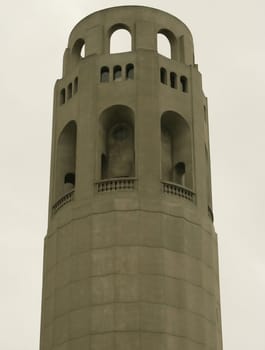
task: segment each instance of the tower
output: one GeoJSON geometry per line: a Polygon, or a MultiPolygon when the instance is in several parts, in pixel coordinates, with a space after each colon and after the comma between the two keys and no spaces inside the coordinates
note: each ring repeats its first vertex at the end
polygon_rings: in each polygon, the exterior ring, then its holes
{"type": "Polygon", "coordinates": [[[63,75],[55,84],[48,233],[45,239],[40,350],[211,350],[222,350],[217,244],[216,234],[213,227],[207,110],[207,100],[202,90],[201,76],[194,61],[192,36],[186,26],[173,16],[155,9],[138,6],[126,6],[103,10],[90,15],[77,24],[71,33],[64,56],[63,75]],[[110,54],[110,40],[118,29],[126,29],[131,35],[131,51],[114,54],[110,54]],[[171,59],[157,53],[157,33],[163,34],[169,41],[171,48],[171,59]]]}

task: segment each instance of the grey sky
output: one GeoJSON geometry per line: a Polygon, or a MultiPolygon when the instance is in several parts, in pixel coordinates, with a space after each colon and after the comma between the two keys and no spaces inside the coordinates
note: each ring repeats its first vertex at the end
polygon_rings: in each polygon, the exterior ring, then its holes
{"type": "Polygon", "coordinates": [[[264,0],[241,1],[189,0],[184,1],[162,0],[124,2],[107,0],[90,1],[80,0],[71,1],[55,0],[8,1],[1,7],[0,32],[1,44],[0,85],[2,134],[0,140],[1,183],[0,260],[1,283],[0,304],[0,348],[4,350],[36,350],[39,346],[39,340],[43,241],[47,226],[47,215],[53,92],[53,86],[56,79],[61,77],[63,53],[72,27],[85,16],[104,7],[135,4],[156,7],[171,13],[187,24],[193,35],[195,46],[195,58],[203,77],[204,93],[208,96],[212,168],[213,201],[215,216],[215,226],[219,236],[221,291],[224,350],[265,349],[264,327],[265,323],[265,233],[263,221],[265,217],[265,168],[263,152],[265,148],[264,132],[265,128],[265,44],[264,0]]]}

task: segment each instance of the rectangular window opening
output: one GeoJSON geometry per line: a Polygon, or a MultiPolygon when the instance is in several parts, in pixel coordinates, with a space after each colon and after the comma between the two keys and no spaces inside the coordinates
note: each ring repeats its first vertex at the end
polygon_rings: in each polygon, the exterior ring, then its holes
{"type": "Polygon", "coordinates": [[[171,72],[170,75],[170,82],[171,88],[177,89],[177,75],[173,72],[171,72]]]}
{"type": "Polygon", "coordinates": [[[72,97],[72,84],[71,82],[68,86],[67,91],[67,99],[73,98],[72,97]]]}
{"type": "Polygon", "coordinates": [[[66,104],[65,103],[65,89],[62,89],[60,92],[60,105],[66,104]]]}

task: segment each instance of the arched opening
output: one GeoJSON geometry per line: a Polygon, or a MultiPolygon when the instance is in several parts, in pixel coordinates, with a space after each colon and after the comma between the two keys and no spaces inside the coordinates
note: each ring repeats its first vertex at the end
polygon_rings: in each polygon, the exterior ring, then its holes
{"type": "Polygon", "coordinates": [[[160,79],[161,83],[166,84],[167,84],[167,72],[165,68],[160,68],[160,79]]]}
{"type": "Polygon", "coordinates": [[[168,111],[163,114],[161,120],[161,172],[162,180],[178,183],[178,184],[192,189],[193,185],[192,166],[192,150],[190,129],[188,124],[184,118],[177,113],[172,111],[168,111]]]}
{"type": "Polygon", "coordinates": [[[132,39],[130,31],[123,25],[117,25],[112,28],[110,32],[111,33],[110,38],[110,52],[111,54],[116,53],[128,52],[132,51],[132,39]]]}
{"type": "Polygon", "coordinates": [[[134,78],[134,65],[132,64],[127,64],[126,67],[126,79],[133,80],[134,78]]]}
{"type": "Polygon", "coordinates": [[[56,162],[56,173],[55,196],[57,200],[59,198],[71,190],[75,187],[75,179],[76,157],[76,135],[77,129],[75,121],[70,121],[65,127],[61,133],[59,137],[57,145],[56,162]]]}
{"type": "Polygon", "coordinates": [[[126,122],[118,122],[108,131],[107,138],[107,144],[108,164],[109,162],[108,171],[108,177],[114,178],[117,177],[128,177],[133,175],[132,172],[134,154],[133,145],[133,133],[132,128],[130,124],[126,122]]]}
{"type": "Polygon", "coordinates": [[[103,112],[100,119],[101,121],[101,133],[100,131],[101,138],[100,143],[101,153],[101,172],[100,170],[101,179],[117,178],[122,177],[134,177],[134,116],[132,110],[125,106],[117,105],[109,108],[103,112]]]}
{"type": "Polygon", "coordinates": [[[64,182],[65,186],[64,187],[67,192],[74,188],[75,184],[75,174],[73,173],[67,173],[64,178],[64,182]]]}
{"type": "Polygon", "coordinates": [[[80,57],[83,58],[85,57],[85,44],[83,44],[80,51],[80,57]]]}
{"type": "Polygon", "coordinates": [[[171,88],[177,89],[177,77],[176,73],[172,72],[170,74],[170,84],[171,88]]]}
{"type": "Polygon", "coordinates": [[[72,56],[75,63],[79,62],[80,60],[81,59],[85,57],[85,43],[84,39],[81,39],[81,38],[77,40],[73,46],[72,51],[72,56]]]}
{"type": "Polygon", "coordinates": [[[109,82],[109,68],[105,66],[101,68],[100,81],[104,83],[107,82],[109,82]]]}
{"type": "Polygon", "coordinates": [[[182,92],[186,92],[184,93],[188,92],[188,80],[185,76],[181,76],[180,78],[181,88],[182,92]]]}
{"type": "Polygon", "coordinates": [[[177,40],[174,34],[170,31],[166,29],[161,29],[157,34],[157,52],[162,55],[170,59],[172,59],[177,60],[178,50],[177,40]]]}
{"type": "Polygon", "coordinates": [[[113,71],[113,79],[117,81],[120,81],[122,78],[122,67],[118,65],[116,66],[114,66],[113,71]]]}
{"type": "Polygon", "coordinates": [[[157,51],[158,53],[171,59],[171,45],[170,41],[166,35],[162,33],[158,33],[157,36],[157,51]]]}

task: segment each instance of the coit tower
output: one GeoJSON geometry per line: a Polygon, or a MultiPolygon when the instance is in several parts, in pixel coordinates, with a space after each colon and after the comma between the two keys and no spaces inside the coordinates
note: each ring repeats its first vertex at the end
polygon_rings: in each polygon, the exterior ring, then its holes
{"type": "Polygon", "coordinates": [[[222,350],[217,240],[213,225],[208,128],[207,101],[202,90],[201,75],[194,61],[193,42],[189,29],[179,20],[170,14],[151,8],[139,6],[125,6],[102,10],[86,17],[74,27],[70,35],[63,62],[63,76],[55,83],[48,232],[45,241],[40,350],[222,350]],[[119,30],[127,31],[129,48],[126,52],[112,53],[111,46],[119,30]],[[169,58],[158,53],[157,39],[160,35],[166,39],[172,50],[169,58]]]}

